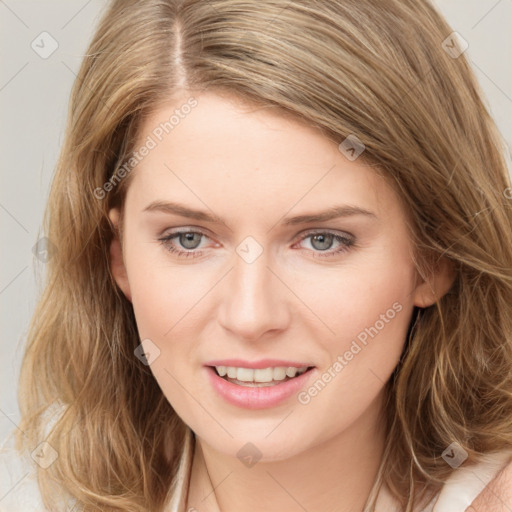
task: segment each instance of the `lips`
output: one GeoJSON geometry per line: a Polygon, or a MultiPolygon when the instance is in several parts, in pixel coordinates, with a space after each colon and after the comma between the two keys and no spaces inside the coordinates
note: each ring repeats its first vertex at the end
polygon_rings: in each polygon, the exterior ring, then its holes
{"type": "Polygon", "coordinates": [[[206,366],[207,376],[212,387],[218,396],[228,403],[237,407],[248,409],[263,409],[273,407],[285,402],[300,391],[308,383],[315,371],[315,367],[302,362],[278,360],[264,360],[252,362],[231,359],[227,360],[212,361],[206,366]],[[231,365],[239,369],[245,369],[252,368],[250,372],[267,368],[278,368],[282,366],[301,368],[306,366],[307,370],[291,378],[287,376],[284,380],[260,383],[255,381],[240,381],[227,376],[221,377],[215,367],[227,367],[231,365]]]}

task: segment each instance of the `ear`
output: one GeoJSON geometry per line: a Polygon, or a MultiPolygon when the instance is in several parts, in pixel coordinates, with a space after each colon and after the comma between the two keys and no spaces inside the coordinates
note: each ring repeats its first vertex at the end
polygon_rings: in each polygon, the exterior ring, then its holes
{"type": "Polygon", "coordinates": [[[438,260],[428,276],[420,277],[420,281],[413,293],[414,305],[423,308],[431,306],[448,292],[453,284],[456,276],[455,268],[452,261],[446,258],[442,258],[438,260]]]}
{"type": "Polygon", "coordinates": [[[112,208],[109,212],[109,217],[115,228],[114,235],[110,247],[110,265],[112,274],[117,284],[129,301],[132,301],[130,288],[127,274],[123,259],[122,246],[119,237],[119,222],[120,212],[119,208],[112,208]]]}

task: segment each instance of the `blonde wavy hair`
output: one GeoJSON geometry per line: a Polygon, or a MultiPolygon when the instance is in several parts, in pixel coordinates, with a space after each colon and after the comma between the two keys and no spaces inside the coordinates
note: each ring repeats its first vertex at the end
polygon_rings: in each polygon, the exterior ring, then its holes
{"type": "Polygon", "coordinates": [[[453,470],[440,455],[455,440],[469,453],[468,463],[477,462],[488,452],[512,448],[512,202],[503,141],[484,103],[483,96],[464,53],[457,57],[443,43],[453,31],[428,0],[257,0],[114,0],[107,6],[82,63],[71,96],[67,130],[45,213],[44,231],[56,248],[46,267],[45,287],[32,319],[22,369],[19,397],[22,419],[16,448],[30,451],[45,439],[60,454],[48,469],[38,469],[38,481],[46,506],[51,508],[58,493],[72,498],[80,511],[161,511],[170,494],[187,428],[165,398],[150,370],[133,355],[139,341],[132,306],[115,284],[110,268],[109,247],[115,230],[106,215],[111,207],[122,204],[135,169],[101,199],[93,192],[110,180],[133,153],[142,121],[179,90],[228,92],[247,102],[299,118],[320,129],[337,144],[354,133],[367,147],[362,158],[389,179],[399,194],[408,215],[418,268],[426,276],[442,257],[451,261],[457,274],[451,290],[433,306],[414,312],[402,359],[389,383],[386,413],[387,442],[378,477],[366,507],[374,511],[376,492],[385,483],[408,512],[437,491],[453,470]],[[55,403],[64,408],[50,424],[48,413],[55,403]]]}

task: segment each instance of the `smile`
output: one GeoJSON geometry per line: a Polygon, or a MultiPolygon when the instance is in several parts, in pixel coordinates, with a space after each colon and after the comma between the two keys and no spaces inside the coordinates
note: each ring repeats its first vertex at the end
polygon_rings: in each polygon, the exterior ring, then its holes
{"type": "Polygon", "coordinates": [[[216,395],[226,402],[239,408],[252,409],[263,409],[277,406],[301,391],[306,385],[315,371],[315,367],[302,366],[298,367],[270,367],[255,369],[240,367],[217,365],[205,367],[210,383],[216,395]]]}

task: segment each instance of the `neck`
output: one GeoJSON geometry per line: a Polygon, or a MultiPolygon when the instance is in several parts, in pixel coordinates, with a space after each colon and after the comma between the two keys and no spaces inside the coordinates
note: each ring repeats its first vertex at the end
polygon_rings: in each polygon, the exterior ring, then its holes
{"type": "Polygon", "coordinates": [[[348,428],[285,460],[260,461],[250,468],[243,465],[238,459],[216,451],[201,439],[196,437],[196,446],[192,467],[187,510],[196,510],[200,512],[235,512],[254,510],[264,510],[268,512],[305,512],[349,512],[362,511],[376,477],[383,452],[385,437],[384,425],[380,414],[383,396],[380,395],[357,421],[348,428]]]}

